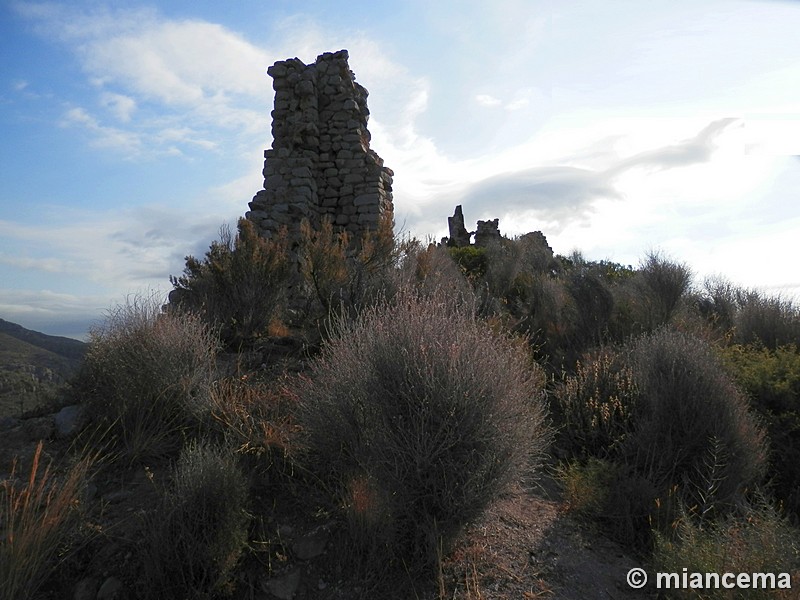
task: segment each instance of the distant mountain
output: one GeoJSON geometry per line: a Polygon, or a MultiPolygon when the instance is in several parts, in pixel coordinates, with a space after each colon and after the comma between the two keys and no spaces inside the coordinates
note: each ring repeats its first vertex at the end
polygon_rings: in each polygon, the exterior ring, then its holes
{"type": "Polygon", "coordinates": [[[46,400],[75,373],[81,362],[88,344],[69,338],[48,335],[27,329],[17,324],[0,319],[0,416],[16,416],[39,405],[46,400]]]}
{"type": "Polygon", "coordinates": [[[70,338],[49,335],[27,329],[17,324],[0,319],[0,332],[8,335],[19,340],[61,356],[70,360],[81,360],[86,350],[87,345],[83,342],[70,338]]]}

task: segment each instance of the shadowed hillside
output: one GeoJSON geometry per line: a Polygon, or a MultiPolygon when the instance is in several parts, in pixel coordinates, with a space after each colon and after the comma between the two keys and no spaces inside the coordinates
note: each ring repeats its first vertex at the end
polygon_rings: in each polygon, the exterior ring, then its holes
{"type": "Polygon", "coordinates": [[[69,338],[48,335],[27,329],[14,323],[0,319],[0,417],[18,416],[23,412],[34,409],[53,395],[58,387],[63,384],[74,373],[81,361],[85,352],[86,344],[69,338]]]}

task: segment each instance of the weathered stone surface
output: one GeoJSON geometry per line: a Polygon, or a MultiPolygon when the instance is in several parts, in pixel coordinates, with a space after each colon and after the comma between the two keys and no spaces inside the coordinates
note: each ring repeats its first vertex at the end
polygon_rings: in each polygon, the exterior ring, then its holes
{"type": "Polygon", "coordinates": [[[484,247],[496,242],[500,242],[501,236],[499,230],[499,219],[494,219],[489,221],[477,221],[477,228],[475,234],[475,245],[479,247],[484,247]]]}
{"type": "Polygon", "coordinates": [[[324,551],[329,539],[329,531],[327,527],[321,526],[306,535],[295,540],[292,545],[292,550],[296,558],[303,560],[308,560],[321,555],[324,551]]]}
{"type": "Polygon", "coordinates": [[[292,600],[296,593],[302,578],[302,569],[296,568],[281,576],[270,579],[266,584],[266,591],[281,600],[292,600]]]}
{"type": "Polygon", "coordinates": [[[349,55],[346,50],[319,55],[313,64],[306,65],[296,58],[277,62],[268,69],[275,92],[272,129],[273,139],[272,148],[265,150],[264,187],[253,198],[245,217],[254,223],[263,237],[273,237],[278,227],[287,226],[290,239],[298,239],[302,220],[306,219],[314,226],[319,226],[322,217],[330,218],[337,228],[357,234],[376,229],[380,221],[375,215],[392,214],[392,170],[383,166],[383,160],[368,146],[371,136],[366,126],[368,119],[367,90],[357,83],[348,63],[349,55]]]}
{"type": "Polygon", "coordinates": [[[114,577],[109,577],[103,583],[97,593],[96,600],[113,600],[122,596],[123,589],[123,585],[121,581],[114,577]]]}
{"type": "Polygon", "coordinates": [[[55,427],[57,436],[61,438],[69,438],[76,434],[83,424],[84,416],[84,410],[82,406],[78,405],[70,405],[62,408],[59,412],[55,414],[54,419],[55,427]]]}
{"type": "Polygon", "coordinates": [[[457,247],[461,247],[470,245],[470,234],[466,229],[464,223],[464,218],[461,205],[457,205],[455,209],[453,217],[448,217],[449,237],[449,245],[457,247]]]}

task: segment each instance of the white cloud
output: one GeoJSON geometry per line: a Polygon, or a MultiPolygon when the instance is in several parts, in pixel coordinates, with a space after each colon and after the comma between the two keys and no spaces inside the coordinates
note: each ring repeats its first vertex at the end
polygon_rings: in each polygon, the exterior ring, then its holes
{"type": "Polygon", "coordinates": [[[519,110],[524,108],[528,106],[530,102],[528,98],[519,98],[512,101],[505,105],[504,109],[511,111],[519,110]]]}
{"type": "Polygon", "coordinates": [[[142,147],[142,138],[135,132],[103,125],[94,117],[81,107],[74,107],[66,111],[61,122],[61,126],[65,127],[78,126],[83,128],[93,136],[92,145],[97,148],[117,150],[128,156],[138,155],[142,147]]]}
{"type": "Polygon", "coordinates": [[[480,94],[475,96],[475,100],[479,105],[489,107],[493,107],[501,105],[502,101],[499,99],[490,95],[484,94],[480,94]]]}
{"type": "Polygon", "coordinates": [[[126,95],[107,92],[102,92],[100,99],[101,105],[107,109],[119,120],[124,123],[130,122],[132,115],[137,107],[136,100],[126,95]]]}
{"type": "Polygon", "coordinates": [[[89,81],[97,91],[97,102],[115,122],[113,128],[83,108],[70,109],[65,116],[65,123],[82,126],[93,135],[96,148],[125,147],[137,140],[136,154],[154,151],[156,155],[188,153],[188,146],[208,150],[217,148],[223,139],[234,146],[264,130],[263,104],[272,95],[265,68],[275,60],[267,50],[253,44],[221,25],[195,20],[171,20],[150,9],[85,8],[46,4],[19,4],[17,10],[31,21],[41,34],[61,41],[77,58],[89,81]],[[192,128],[192,135],[176,137],[174,132],[192,128]],[[163,147],[166,139],[171,145],[163,147]]]}

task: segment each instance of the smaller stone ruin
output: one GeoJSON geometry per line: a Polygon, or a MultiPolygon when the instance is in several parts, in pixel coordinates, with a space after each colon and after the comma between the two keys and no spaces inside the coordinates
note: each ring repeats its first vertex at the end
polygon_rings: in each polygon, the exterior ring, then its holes
{"type": "MultiPolygon", "coordinates": [[[[485,248],[502,244],[503,238],[499,230],[499,219],[477,221],[476,231],[470,232],[465,228],[462,206],[458,205],[455,209],[453,217],[448,217],[449,237],[442,238],[441,245],[458,248],[472,246],[479,248],[485,248]],[[474,235],[474,244],[470,241],[474,235]]],[[[516,240],[525,253],[527,260],[537,265],[540,270],[547,270],[557,268],[557,264],[554,259],[554,253],[543,233],[539,230],[519,236],[516,240]]]]}
{"type": "Polygon", "coordinates": [[[474,245],[478,247],[485,247],[491,244],[498,242],[502,239],[499,229],[499,219],[495,219],[487,221],[477,221],[477,229],[473,232],[468,232],[465,227],[462,206],[457,205],[453,217],[448,217],[449,237],[442,240],[442,243],[449,246],[462,247],[471,245],[471,237],[475,236],[475,241],[474,245]]]}

